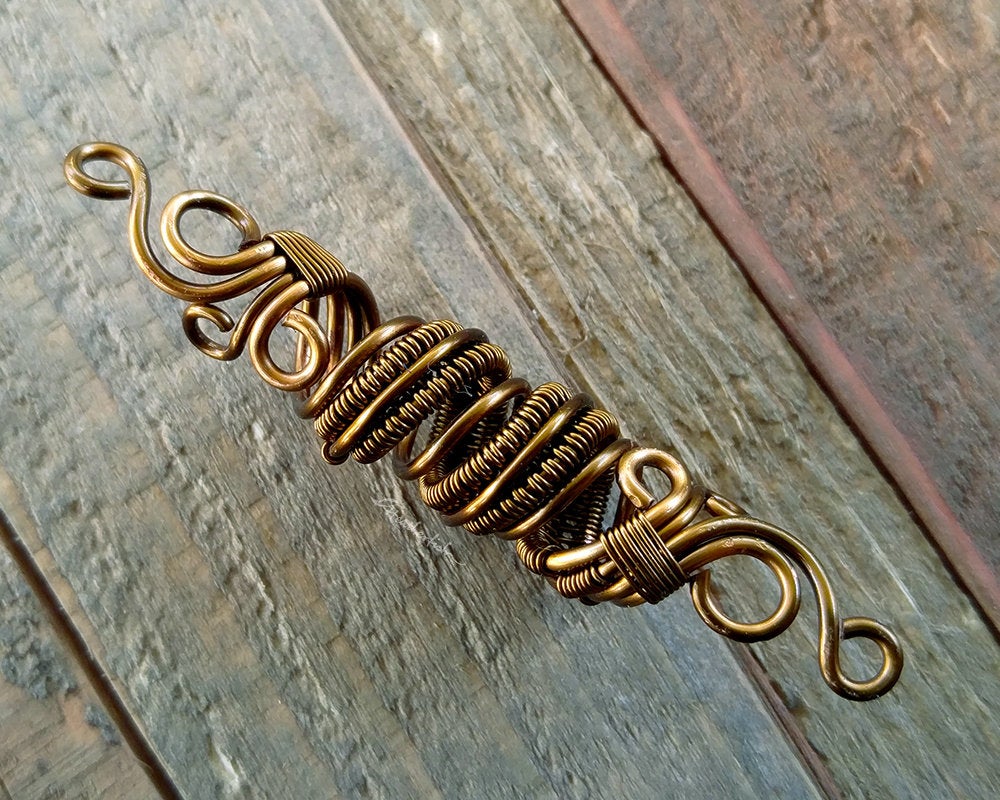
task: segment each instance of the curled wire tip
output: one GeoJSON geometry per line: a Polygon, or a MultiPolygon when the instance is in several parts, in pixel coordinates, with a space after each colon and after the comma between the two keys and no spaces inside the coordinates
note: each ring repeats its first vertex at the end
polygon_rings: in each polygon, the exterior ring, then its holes
{"type": "Polygon", "coordinates": [[[172,198],[161,213],[160,232],[167,251],[180,266],[203,276],[191,282],[169,270],[153,253],[148,236],[149,177],[139,157],[120,145],[96,141],[73,149],[64,161],[65,178],[77,191],[92,197],[129,200],[128,240],[134,260],[154,285],[186,303],[181,326],[193,345],[211,358],[230,361],[246,350],[254,369],[271,386],[302,394],[298,415],[312,420],[326,460],[336,465],[350,457],[367,464],[390,454],[400,478],[417,482],[421,499],[449,524],[515,541],[516,552],[526,569],[544,577],[560,594],[591,604],[608,601],[625,607],[658,602],[688,584],[695,610],[709,628],[735,641],[757,642],[778,636],[794,622],[801,604],[800,574],[811,587],[819,610],[818,659],[823,679],[835,693],[851,700],[870,700],[890,690],[901,674],[904,654],[896,637],[885,625],[866,617],[840,617],[827,575],[813,554],[788,531],[750,516],[727,497],[695,484],[678,458],[662,450],[640,447],[620,436],[618,420],[588,397],[553,382],[534,387],[513,375],[506,353],[480,332],[452,321],[403,316],[382,323],[370,288],[323,248],[299,232],[279,231],[263,235],[252,214],[233,200],[209,191],[186,191],[172,198]],[[781,598],[769,617],[750,623],[728,617],[712,596],[711,564],[734,555],[750,556],[768,568],[778,583],[781,598]],[[219,256],[200,252],[181,236],[181,217],[194,208],[220,216],[239,231],[242,243],[235,252],[219,256]],[[843,641],[865,638],[877,644],[883,661],[873,678],[857,681],[843,674],[840,651],[843,641]],[[291,330],[295,340],[290,366],[280,366],[272,356],[270,339],[279,325],[291,330]],[[122,168],[127,180],[95,179],[85,167],[101,160],[122,168]],[[642,478],[644,468],[659,471],[670,484],[665,497],[651,492],[642,478]],[[620,490],[611,527],[604,525],[615,482],[620,490]],[[243,313],[232,315],[218,304],[245,298],[243,313]],[[229,337],[217,342],[202,326],[229,337]]]}
{"type": "Polygon", "coordinates": [[[728,516],[710,520],[693,527],[682,547],[693,552],[689,566],[701,565],[702,570],[695,575],[690,588],[694,609],[709,627],[724,636],[742,642],[763,641],[779,635],[792,623],[800,607],[801,598],[796,571],[804,574],[814,594],[819,616],[817,652],[820,670],[827,685],[840,696],[857,701],[872,700],[888,692],[900,678],[904,661],[902,648],[895,634],[882,623],[867,617],[840,617],[828,577],[815,556],[795,537],[774,525],[746,516],[728,516]],[[766,619],[753,623],[736,622],[720,610],[711,595],[711,573],[704,564],[735,554],[751,556],[763,562],[773,573],[779,584],[780,598],[776,610],[766,619]],[[881,662],[877,673],[869,680],[854,680],[844,673],[841,663],[841,647],[844,641],[856,638],[867,639],[878,646],[881,662]]]}
{"type": "Polygon", "coordinates": [[[128,199],[135,183],[131,178],[137,171],[145,172],[140,160],[129,150],[123,146],[108,142],[92,142],[79,145],[71,150],[64,159],[63,168],[67,182],[77,191],[84,195],[101,199],[128,199]],[[86,171],[85,165],[96,161],[102,161],[116,164],[129,173],[131,180],[123,181],[102,180],[94,177],[86,171]]]}

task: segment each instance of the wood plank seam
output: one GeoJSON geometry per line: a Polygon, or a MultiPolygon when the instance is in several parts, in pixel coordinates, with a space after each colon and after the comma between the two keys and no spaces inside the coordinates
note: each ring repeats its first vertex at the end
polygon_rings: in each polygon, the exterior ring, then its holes
{"type": "Polygon", "coordinates": [[[560,0],[561,7],[633,115],[654,139],[672,169],[750,281],[782,330],[896,489],[955,576],[970,595],[995,636],[1000,637],[1000,584],[900,430],[852,365],[817,313],[803,300],[794,283],[751,220],[666,79],[646,59],[610,0],[584,3],[560,0]],[[607,56],[610,37],[628,50],[629,68],[625,68],[607,56]],[[649,104],[635,102],[639,96],[652,98],[649,104]]]}
{"type": "MultiPolygon", "coordinates": [[[[392,94],[381,82],[377,71],[367,58],[362,48],[357,47],[347,31],[338,26],[331,10],[330,24],[334,26],[347,43],[353,56],[376,90],[426,169],[438,183],[442,191],[479,245],[484,258],[521,306],[527,318],[535,317],[533,305],[521,286],[502,268],[499,255],[492,238],[462,201],[458,190],[444,165],[440,164],[418,130],[393,100],[392,94]]],[[[728,645],[736,661],[744,671],[802,765],[815,782],[815,788],[831,800],[839,800],[842,796],[833,775],[825,765],[822,755],[814,747],[783,696],[768,677],[766,670],[750,651],[735,645],[728,645]]],[[[573,379],[581,390],[595,397],[600,396],[597,387],[592,386],[585,376],[574,372],[573,379]]]]}
{"type": "MultiPolygon", "coordinates": [[[[136,19],[105,4],[14,5],[5,112],[12,146],[30,143],[33,159],[14,158],[3,274],[14,301],[0,332],[8,431],[1,449],[19,492],[1,492],[8,515],[186,796],[214,796],[234,787],[265,796],[469,796],[823,796],[726,643],[668,607],[625,619],[559,601],[534,582],[514,580],[497,542],[461,542],[463,572],[415,543],[377,504],[404,491],[385,469],[325,471],[311,437],[241,371],[204,367],[185,347],[173,307],[154,298],[123,256],[119,216],[82,209],[43,164],[54,164],[83,135],[114,136],[160,158],[156,170],[167,189],[206,184],[251,202],[261,219],[284,220],[317,233],[384,292],[386,308],[466,317],[520,350],[516,363],[540,373],[583,375],[640,435],[692,450],[726,488],[742,487],[748,507],[774,500],[825,552],[850,596],[873,601],[921,651],[896,693],[860,711],[812,688],[808,623],[778,642],[754,648],[778,706],[804,730],[844,796],[991,796],[995,676],[986,674],[996,644],[705,222],[551,0],[414,0],[391,9],[349,0],[326,0],[447,174],[500,265],[491,264],[370,88],[309,0],[285,7],[211,2],[203,15],[167,12],[136,19]],[[654,290],[651,303],[630,290],[620,275],[635,276],[654,290]],[[38,31],[51,31],[42,66],[31,45],[38,31]],[[674,325],[690,351],[662,346],[674,325]],[[643,350],[634,361],[615,358],[630,343],[643,350]],[[887,570],[905,541],[911,560],[887,570]],[[39,216],[67,221],[37,234],[39,216]],[[149,62],[148,52],[189,54],[149,62]],[[720,295],[730,312],[712,319],[720,295]]],[[[768,585],[750,579],[746,594],[763,604],[768,585]]],[[[410,524],[436,526],[418,506],[410,524]]]]}
{"type": "Polygon", "coordinates": [[[156,790],[165,798],[179,800],[181,794],[147,738],[128,710],[124,701],[86,643],[81,632],[73,623],[55,592],[23,540],[17,533],[7,515],[0,508],[0,538],[70,655],[77,662],[99,699],[121,738],[131,750],[145,771],[156,790]]]}
{"type": "Polygon", "coordinates": [[[785,695],[770,677],[765,667],[755,655],[753,651],[730,642],[730,648],[753,684],[777,724],[791,744],[803,767],[814,780],[816,788],[830,800],[841,800],[844,796],[837,784],[835,777],[827,765],[822,755],[811,743],[785,695]]]}

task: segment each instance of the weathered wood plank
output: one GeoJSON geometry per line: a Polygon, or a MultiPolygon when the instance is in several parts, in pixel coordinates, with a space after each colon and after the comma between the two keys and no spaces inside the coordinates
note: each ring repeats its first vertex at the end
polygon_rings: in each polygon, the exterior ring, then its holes
{"type": "MultiPolygon", "coordinates": [[[[446,540],[454,549],[412,541],[412,525],[436,535],[438,522],[410,503],[387,469],[325,468],[307,426],[297,425],[286,402],[255,380],[246,365],[222,368],[190,350],[179,329],[177,304],[142,284],[123,251],[123,208],[86,203],[62,186],[58,160],[77,141],[98,136],[122,140],[148,156],[163,198],[194,181],[244,198],[267,225],[294,225],[315,233],[374,285],[388,310],[454,315],[496,333],[532,380],[566,373],[537,329],[558,322],[532,316],[431,177],[324,14],[308,2],[268,11],[261,4],[201,4],[196,16],[175,5],[143,14],[106,4],[47,6],[13,3],[2,47],[4,207],[9,234],[0,243],[0,269],[9,311],[0,320],[0,399],[7,410],[0,460],[38,526],[32,549],[45,549],[66,580],[57,587],[93,633],[95,650],[184,796],[570,796],[681,793],[694,797],[818,796],[813,783],[725,645],[705,633],[689,613],[672,620],[567,605],[515,565],[510,548],[491,541],[446,540]],[[31,46],[44,35],[45,53],[31,46]]],[[[688,246],[706,260],[723,259],[715,241],[682,201],[676,224],[699,231],[688,246]]]]}
{"type": "MultiPolygon", "coordinates": [[[[370,11],[347,0],[327,0],[352,42],[415,131],[525,303],[541,322],[541,333],[575,379],[623,416],[632,433],[648,441],[669,443],[752,509],[795,527],[830,567],[846,613],[874,613],[898,624],[911,656],[902,684],[889,697],[859,709],[802,682],[811,671],[811,627],[755,650],[844,794],[861,797],[993,796],[1000,783],[994,759],[1000,698],[996,642],[868,457],[783,338],[732,263],[709,241],[709,233],[599,73],[559,30],[557,9],[541,2],[407,2],[394,11],[370,11]]],[[[675,619],[659,610],[643,616],[657,635],[669,638],[675,619]]]]}
{"type": "Polygon", "coordinates": [[[1000,261],[991,238],[997,224],[997,85],[1000,75],[995,38],[997,10],[976,2],[877,5],[861,2],[776,5],[741,3],[567,2],[566,6],[639,115],[654,134],[779,318],[893,477],[941,548],[995,623],[1000,619],[1000,539],[996,535],[996,513],[1000,503],[995,454],[1000,446],[1000,378],[993,353],[1000,338],[1000,261]],[[705,162],[691,136],[703,137],[725,174],[705,162]]]}
{"type": "MultiPolygon", "coordinates": [[[[0,541],[0,798],[20,800],[58,796],[65,798],[151,798],[160,796],[104,709],[80,667],[59,638],[6,547],[0,541]]],[[[13,521],[0,520],[5,529],[0,535],[13,534],[13,521]]],[[[22,516],[17,524],[31,524],[22,516]]]]}

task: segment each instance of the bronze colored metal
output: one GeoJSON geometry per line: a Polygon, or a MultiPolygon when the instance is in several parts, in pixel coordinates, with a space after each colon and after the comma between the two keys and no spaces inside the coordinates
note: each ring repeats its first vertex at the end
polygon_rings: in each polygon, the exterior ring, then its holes
{"type": "Polygon", "coordinates": [[[264,235],[250,213],[234,201],[209,191],[186,191],[169,200],[161,216],[161,234],[168,253],[184,268],[220,279],[208,283],[190,282],[170,272],[154,255],[148,241],[149,177],[142,162],[123,146],[100,142],[81,145],[67,155],[64,166],[67,180],[81,194],[107,199],[130,199],[128,234],[132,257],[155,286],[188,303],[181,318],[184,331],[196,348],[215,359],[232,360],[247,348],[253,368],[273,387],[303,394],[299,414],[313,421],[326,460],[335,465],[351,457],[368,464],[392,453],[398,476],[418,483],[421,499],[450,525],[515,541],[517,554],[527,569],[546,578],[559,593],[591,604],[606,601],[625,606],[657,602],[688,583],[696,612],[710,628],[731,639],[750,643],[777,636],[791,624],[800,608],[799,570],[811,584],[819,611],[819,664],[824,680],[837,694],[852,700],[870,700],[890,690],[901,673],[904,658],[897,638],[885,625],[866,617],[840,617],[825,571],[802,542],[781,528],[748,515],[738,504],[695,483],[679,459],[659,449],[641,448],[619,435],[618,420],[587,397],[554,382],[535,387],[514,376],[505,352],[479,331],[448,320],[427,321],[406,315],[382,323],[369,287],[315,242],[298,232],[282,231],[264,235]],[[712,596],[710,564],[734,554],[756,558],[772,572],[781,590],[778,606],[767,618],[746,624],[728,617],[712,596]],[[181,235],[180,218],[194,207],[220,214],[242,233],[242,244],[232,255],[212,256],[195,250],[181,235]],[[839,662],[842,641],[862,637],[877,643],[883,660],[876,676],[859,682],[845,675],[839,662]],[[270,352],[270,337],[280,323],[297,335],[292,366],[280,367],[270,352]],[[99,180],[84,170],[93,161],[109,161],[125,170],[126,181],[99,180]],[[644,469],[665,475],[671,488],[664,498],[654,495],[643,480],[644,469]],[[216,304],[256,291],[237,321],[216,304]],[[605,529],[604,521],[616,480],[619,492],[613,523],[605,529]],[[202,329],[205,322],[229,337],[219,342],[202,329]]]}

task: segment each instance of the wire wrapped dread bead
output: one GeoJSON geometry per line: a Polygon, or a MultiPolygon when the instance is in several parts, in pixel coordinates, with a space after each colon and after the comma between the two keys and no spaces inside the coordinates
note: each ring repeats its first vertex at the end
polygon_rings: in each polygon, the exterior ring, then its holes
{"type": "Polygon", "coordinates": [[[161,236],[170,255],[185,268],[220,279],[207,283],[188,282],[169,271],[154,255],[148,241],[149,177],[141,161],[123,146],[99,142],[81,145],[67,155],[64,166],[67,181],[82,194],[107,199],[130,199],[129,240],[133,259],[156,286],[188,304],[182,316],[183,329],[194,346],[213,359],[232,360],[246,350],[257,373],[273,387],[303,395],[298,414],[312,420],[326,460],[336,465],[351,457],[368,464],[392,453],[395,472],[406,481],[417,481],[422,502],[439,513],[446,524],[516,541],[516,553],[527,570],[545,577],[560,594],[592,604],[606,601],[625,606],[658,602],[689,583],[695,610],[711,629],[734,640],[750,642],[776,637],[792,623],[801,605],[797,569],[811,582],[819,612],[819,665],[825,681],[837,694],[856,701],[875,698],[891,689],[902,671],[903,655],[896,637],[885,625],[866,617],[840,618],[827,576],[813,555],[789,532],[750,516],[735,503],[694,483],[680,460],[662,450],[639,447],[621,436],[617,419],[586,396],[553,382],[534,387],[514,376],[506,353],[482,332],[451,321],[402,316],[383,323],[368,285],[303,233],[280,231],[264,235],[250,213],[232,200],[208,191],[183,192],[167,202],[161,217],[161,236]],[[769,568],[780,586],[779,606],[765,619],[747,624],[728,617],[712,597],[710,564],[730,555],[751,556],[769,568]],[[201,253],[186,242],[180,232],[180,218],[195,207],[221,215],[240,230],[243,240],[237,252],[219,257],[201,253]],[[883,662],[874,678],[858,682],[844,675],[839,661],[842,640],[865,637],[879,646],[883,662]],[[270,337],[280,323],[296,335],[293,367],[281,368],[270,353],[270,337]],[[127,181],[96,180],[84,168],[93,161],[113,162],[127,172],[127,181]],[[667,496],[654,496],[642,479],[646,469],[659,471],[670,481],[667,496]],[[256,291],[237,321],[216,304],[256,291]],[[615,482],[620,492],[611,526],[604,526],[615,482]],[[207,323],[229,338],[221,343],[202,330],[207,323]]]}

